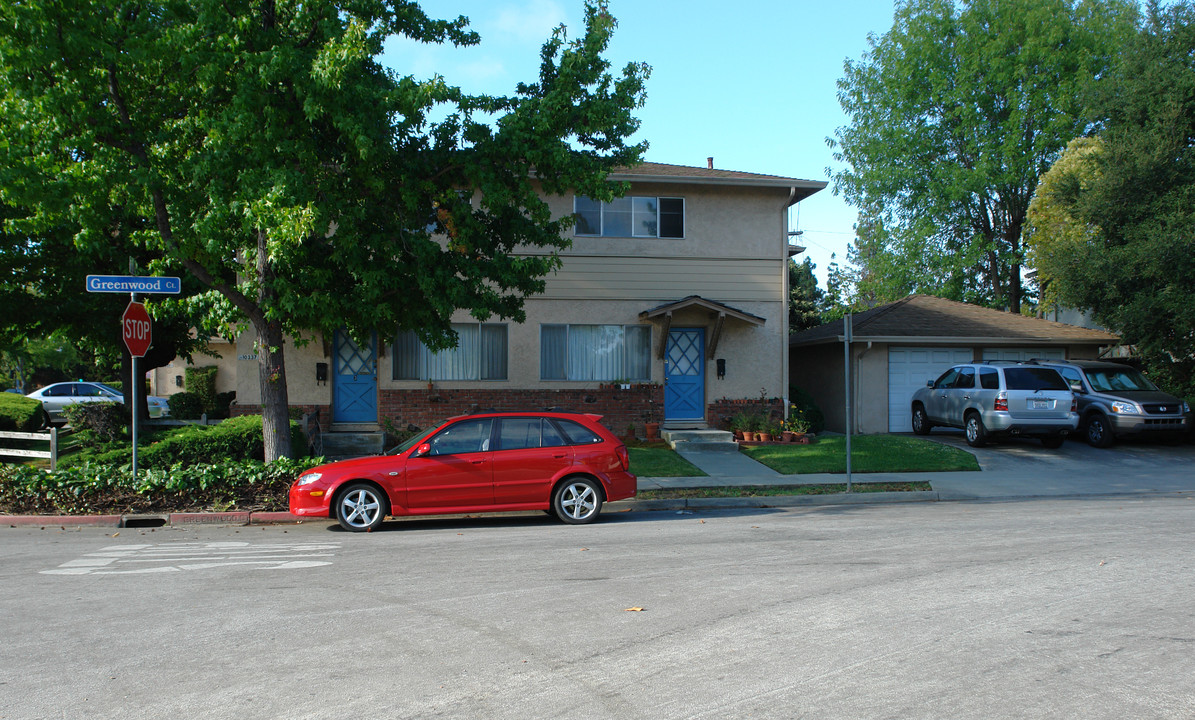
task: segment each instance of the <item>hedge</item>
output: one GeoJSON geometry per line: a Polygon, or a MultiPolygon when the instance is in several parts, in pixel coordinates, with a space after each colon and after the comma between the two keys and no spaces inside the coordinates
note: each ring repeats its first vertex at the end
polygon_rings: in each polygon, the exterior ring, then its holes
{"type": "Polygon", "coordinates": [[[90,463],[80,467],[51,471],[23,465],[0,465],[0,512],[10,514],[59,515],[82,514],[112,514],[138,512],[226,511],[233,509],[244,511],[282,511],[287,509],[289,485],[303,472],[318,463],[318,459],[298,460],[282,459],[268,464],[255,461],[242,461],[216,465],[206,464],[140,471],[134,483],[130,468],[90,463]]]}
{"type": "MultiPolygon", "coordinates": [[[[139,449],[139,463],[145,467],[167,468],[179,464],[185,465],[248,459],[262,460],[264,456],[264,446],[261,416],[244,416],[223,421],[215,426],[189,426],[173,433],[165,439],[139,449]]],[[[292,449],[296,455],[305,455],[307,450],[307,439],[299,423],[292,421],[290,425],[292,449]]]]}
{"type": "Polygon", "coordinates": [[[14,393],[1,392],[0,397],[0,430],[16,432],[35,432],[41,429],[45,423],[45,418],[40,401],[14,393]]]}

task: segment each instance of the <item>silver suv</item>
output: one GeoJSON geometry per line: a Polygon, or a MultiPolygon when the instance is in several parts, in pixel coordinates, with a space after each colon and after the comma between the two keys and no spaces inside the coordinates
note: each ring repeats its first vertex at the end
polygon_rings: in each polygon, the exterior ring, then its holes
{"type": "Polygon", "coordinates": [[[981,362],[955,366],[914,393],[911,405],[913,431],[924,436],[936,425],[964,428],[968,445],[981,448],[991,436],[1038,436],[1046,448],[1059,448],[1064,441],[1067,433],[1076,430],[1079,420],[1075,400],[1069,386],[1054,369],[1033,364],[998,362],[981,362]]]}
{"type": "Polygon", "coordinates": [[[1160,390],[1139,371],[1122,364],[1104,361],[1065,361],[1039,360],[1040,365],[1057,370],[1069,384],[1076,396],[1081,427],[1088,443],[1097,448],[1109,447],[1118,437],[1131,436],[1177,439],[1186,435],[1192,427],[1191,409],[1187,402],[1160,390]]]}

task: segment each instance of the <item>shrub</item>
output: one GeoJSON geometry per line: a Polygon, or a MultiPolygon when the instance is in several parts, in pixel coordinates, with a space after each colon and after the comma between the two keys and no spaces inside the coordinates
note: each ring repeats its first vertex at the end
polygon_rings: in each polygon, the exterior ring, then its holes
{"type": "MultiPolygon", "coordinates": [[[[139,460],[145,467],[166,468],[179,464],[186,465],[197,465],[207,463],[249,459],[262,460],[265,455],[261,416],[243,416],[225,421],[213,426],[189,426],[176,431],[161,441],[139,450],[139,460]]],[[[306,454],[307,440],[298,423],[290,422],[292,448],[297,456],[306,454]]]]}
{"type": "Polygon", "coordinates": [[[800,413],[809,424],[808,432],[819,433],[825,429],[825,418],[823,413],[809,393],[794,385],[790,385],[790,403],[795,406],[800,413]]]}
{"type": "Polygon", "coordinates": [[[95,433],[98,439],[104,442],[112,442],[124,437],[131,423],[131,414],[124,404],[110,402],[94,402],[69,405],[62,410],[67,421],[76,431],[89,430],[95,433]]]}
{"type": "Polygon", "coordinates": [[[21,465],[0,465],[0,512],[16,514],[67,514],[218,510],[286,510],[287,491],[293,479],[320,461],[283,459],[269,464],[253,461],[240,461],[217,465],[208,464],[142,471],[133,483],[130,468],[91,463],[54,472],[21,465]]]}
{"type": "Polygon", "coordinates": [[[236,391],[229,391],[216,394],[215,407],[211,413],[209,413],[209,417],[223,419],[229,417],[230,411],[230,406],[236,397],[236,391]]]}
{"type": "Polygon", "coordinates": [[[40,401],[13,393],[0,393],[0,430],[19,432],[34,432],[42,428],[45,423],[45,417],[40,401]]]}
{"type": "Polygon", "coordinates": [[[169,397],[170,416],[174,419],[184,420],[200,418],[204,410],[202,400],[199,395],[191,392],[179,392],[169,397]]]}
{"type": "Polygon", "coordinates": [[[204,367],[186,367],[185,372],[185,387],[187,392],[198,397],[202,408],[201,412],[211,413],[215,409],[216,403],[216,396],[215,385],[218,368],[214,366],[206,366],[204,367]]]}

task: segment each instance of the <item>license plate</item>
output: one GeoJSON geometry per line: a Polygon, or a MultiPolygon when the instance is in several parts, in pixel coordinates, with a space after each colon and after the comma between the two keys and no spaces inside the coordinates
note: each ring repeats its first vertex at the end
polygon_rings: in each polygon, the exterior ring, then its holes
{"type": "Polygon", "coordinates": [[[1040,410],[1052,409],[1054,405],[1054,400],[1031,400],[1031,409],[1040,410]]]}

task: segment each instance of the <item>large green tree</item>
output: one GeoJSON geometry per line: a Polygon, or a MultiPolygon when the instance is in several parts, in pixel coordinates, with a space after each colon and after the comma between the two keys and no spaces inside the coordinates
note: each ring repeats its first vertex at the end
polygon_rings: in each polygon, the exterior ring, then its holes
{"type": "Polygon", "coordinates": [[[1120,0],[909,0],[897,4],[892,30],[869,38],[870,50],[858,61],[847,60],[839,88],[839,102],[850,120],[829,141],[844,169],[835,176],[835,188],[852,204],[869,212],[868,223],[883,222],[885,244],[867,249],[876,267],[899,265],[906,269],[902,285],[971,302],[1016,309],[1021,305],[1022,230],[1029,201],[1038,180],[1067,143],[1087,128],[1081,97],[1083,88],[1108,67],[1113,56],[1134,31],[1138,15],[1135,3],[1120,0]]]}
{"type": "Polygon", "coordinates": [[[465,18],[433,20],[414,2],[399,0],[164,0],[145,2],[2,3],[0,11],[0,116],[7,142],[0,147],[0,164],[7,167],[4,201],[30,211],[9,227],[31,235],[51,226],[78,227],[72,241],[82,253],[119,242],[152,253],[151,271],[184,273],[220,294],[227,320],[241,323],[256,336],[267,458],[290,455],[284,338],[346,328],[357,338],[411,328],[432,348],[452,344],[451,314],[466,307],[477,317],[523,318],[523,298],[542,289],[571,218],[553,218],[539,194],[572,192],[608,200],[618,188],[605,182],[609,169],[639,161],[646,145],[625,142],[638,126],[633,114],[642,103],[647,66],[632,63],[614,75],[603,55],[615,25],[603,0],[586,3],[584,33],[571,40],[562,27],[543,45],[539,77],[504,96],[470,96],[440,77],[421,79],[387,70],[377,60],[389,36],[462,46],[480,42],[465,18]]]}
{"type": "Polygon", "coordinates": [[[1135,345],[1163,382],[1195,395],[1195,147],[1195,7],[1186,2],[1161,8],[1151,3],[1144,30],[1122,55],[1115,68],[1098,84],[1092,108],[1101,121],[1098,140],[1078,140],[1045,178],[1035,200],[1033,245],[1040,273],[1060,302],[1092,311],[1097,320],[1120,333],[1125,343],[1135,345]]]}

